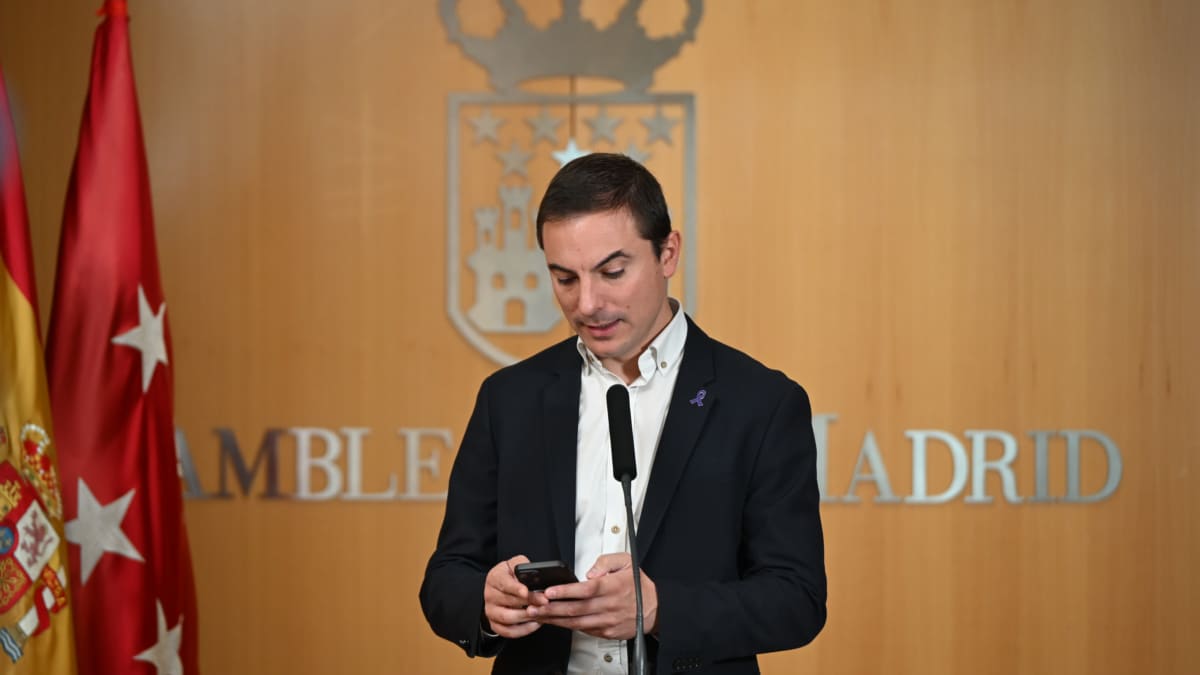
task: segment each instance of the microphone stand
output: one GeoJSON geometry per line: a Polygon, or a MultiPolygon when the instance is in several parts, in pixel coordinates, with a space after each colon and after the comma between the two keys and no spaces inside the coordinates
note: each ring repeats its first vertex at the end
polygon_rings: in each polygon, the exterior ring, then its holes
{"type": "Polygon", "coordinates": [[[631,479],[628,473],[621,475],[621,482],[624,494],[625,505],[627,514],[627,532],[631,557],[633,581],[635,589],[636,609],[636,629],[633,662],[631,669],[632,675],[646,675],[646,651],[644,631],[644,616],[640,569],[638,561],[635,526],[631,498],[631,479]]]}

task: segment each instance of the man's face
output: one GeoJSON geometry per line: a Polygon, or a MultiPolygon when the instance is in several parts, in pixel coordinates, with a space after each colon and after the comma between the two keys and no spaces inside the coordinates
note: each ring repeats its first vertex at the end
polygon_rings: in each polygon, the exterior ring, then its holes
{"type": "Polygon", "coordinates": [[[556,298],[564,315],[589,349],[613,372],[620,374],[624,365],[633,362],[671,319],[672,313],[667,300],[667,281],[676,271],[680,249],[680,233],[672,231],[663,246],[661,256],[655,256],[651,242],[640,237],[631,213],[623,209],[581,215],[565,220],[545,223],[543,227],[543,246],[556,298]]]}

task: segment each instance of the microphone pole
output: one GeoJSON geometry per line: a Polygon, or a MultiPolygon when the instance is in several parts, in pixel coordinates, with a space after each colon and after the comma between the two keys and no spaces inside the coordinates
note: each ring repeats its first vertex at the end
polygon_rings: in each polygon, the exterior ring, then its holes
{"type": "Polygon", "coordinates": [[[646,675],[646,652],[644,632],[644,617],[640,570],[638,560],[635,525],[631,497],[631,482],[637,474],[628,391],[623,385],[617,384],[609,388],[606,395],[614,478],[620,481],[623,489],[627,520],[627,533],[631,558],[636,607],[636,629],[632,670],[633,675],[646,675]]]}

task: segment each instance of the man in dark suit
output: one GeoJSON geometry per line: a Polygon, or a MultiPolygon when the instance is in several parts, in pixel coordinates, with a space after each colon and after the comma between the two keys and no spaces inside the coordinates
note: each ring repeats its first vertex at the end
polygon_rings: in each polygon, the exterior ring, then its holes
{"type": "Polygon", "coordinates": [[[758,673],[756,653],[800,647],[813,639],[825,623],[826,584],[810,405],[804,390],[784,375],[705,335],[668,295],[668,281],[678,266],[681,239],[671,226],[660,185],[640,164],[620,155],[592,154],[569,163],[554,177],[538,210],[537,231],[560,308],[578,335],[488,377],[481,387],[451,474],[445,519],[421,589],[421,605],[434,631],[472,655],[496,656],[493,673],[624,673],[635,626],[633,579],[624,534],[624,506],[612,477],[602,391],[616,382],[630,392],[638,470],[633,491],[651,672],[758,673]],[[556,559],[571,562],[581,581],[531,593],[512,573],[520,562],[556,559]]]}

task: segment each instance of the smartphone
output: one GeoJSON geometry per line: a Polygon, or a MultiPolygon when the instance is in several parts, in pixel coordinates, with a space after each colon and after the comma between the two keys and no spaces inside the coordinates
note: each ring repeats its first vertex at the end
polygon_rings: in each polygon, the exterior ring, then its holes
{"type": "Polygon", "coordinates": [[[561,561],[544,561],[518,564],[514,569],[515,577],[531,591],[542,591],[549,587],[564,584],[574,583],[578,581],[568,565],[561,561]]]}

